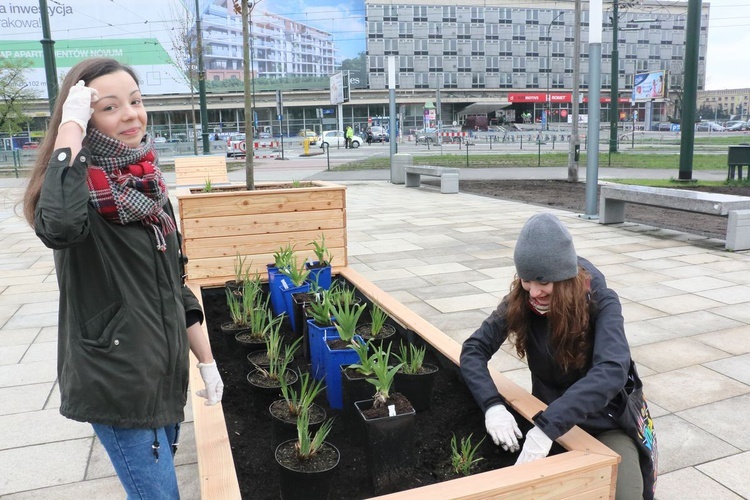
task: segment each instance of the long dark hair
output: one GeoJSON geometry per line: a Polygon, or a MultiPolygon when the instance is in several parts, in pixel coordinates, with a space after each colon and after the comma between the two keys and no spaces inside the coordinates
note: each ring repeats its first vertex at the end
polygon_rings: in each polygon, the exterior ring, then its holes
{"type": "Polygon", "coordinates": [[[39,148],[36,163],[31,173],[28,185],[23,198],[23,214],[28,223],[34,227],[34,215],[43,182],[54,147],[62,116],[62,109],[64,102],[68,95],[71,87],[82,79],[87,86],[93,79],[120,71],[125,71],[138,83],[138,76],[132,68],[113,59],[105,58],[91,58],[83,61],[71,68],[64,79],[60,87],[55,107],[50,119],[47,133],[39,148]]]}
{"type": "MultiPolygon", "coordinates": [[[[570,279],[554,283],[548,315],[551,343],[554,350],[554,361],[566,372],[583,369],[589,361],[592,345],[592,340],[589,331],[593,326],[591,322],[594,305],[589,292],[590,275],[580,267],[578,274],[570,279]]],[[[506,322],[510,340],[513,344],[519,357],[524,358],[533,313],[529,306],[529,293],[523,289],[520,279],[516,277],[512,283],[510,293],[507,298],[506,322]]]]}

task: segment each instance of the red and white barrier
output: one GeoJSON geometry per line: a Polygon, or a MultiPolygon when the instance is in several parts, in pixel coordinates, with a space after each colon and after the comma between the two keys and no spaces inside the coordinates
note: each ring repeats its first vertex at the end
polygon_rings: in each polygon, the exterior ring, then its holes
{"type": "Polygon", "coordinates": [[[467,132],[442,132],[441,135],[443,137],[465,137],[467,136],[467,132]]]}

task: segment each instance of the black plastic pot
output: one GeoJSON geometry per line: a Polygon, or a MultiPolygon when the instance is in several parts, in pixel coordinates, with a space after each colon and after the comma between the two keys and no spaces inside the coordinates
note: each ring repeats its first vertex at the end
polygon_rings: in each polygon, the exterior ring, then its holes
{"type": "Polygon", "coordinates": [[[307,469],[298,468],[296,464],[286,464],[284,457],[293,454],[296,438],[282,443],[276,448],[275,455],[279,470],[280,499],[285,500],[328,500],[335,469],[338,465],[340,457],[338,449],[333,445],[327,442],[323,442],[323,447],[317,456],[299,464],[307,469]],[[321,467],[321,470],[309,470],[316,460],[325,460],[327,465],[321,467]]]}
{"type": "Polygon", "coordinates": [[[342,397],[343,403],[342,414],[349,441],[353,444],[358,444],[362,442],[362,435],[364,431],[362,420],[354,404],[357,401],[366,400],[373,397],[376,388],[361,375],[355,377],[347,370],[347,366],[341,366],[342,374],[342,397]]]}
{"type": "Polygon", "coordinates": [[[418,374],[409,374],[401,372],[397,372],[394,378],[394,390],[404,395],[411,403],[416,412],[427,411],[430,407],[435,378],[438,368],[435,364],[423,363],[423,372],[418,374]]]}
{"type": "Polygon", "coordinates": [[[368,419],[362,412],[372,407],[373,399],[354,402],[366,429],[364,435],[365,439],[364,444],[367,464],[373,486],[378,492],[389,491],[395,491],[405,478],[409,477],[414,466],[415,458],[414,441],[415,411],[393,416],[372,419],[368,419]]]}
{"type": "MultiPolygon", "coordinates": [[[[284,399],[273,401],[269,407],[269,412],[271,416],[273,436],[276,443],[281,443],[288,440],[294,439],[296,440],[298,436],[296,419],[292,416],[288,414],[288,419],[281,418],[273,408],[287,404],[284,399]]],[[[310,409],[310,417],[308,429],[310,434],[314,435],[321,426],[325,420],[327,415],[325,409],[314,402],[310,409]]]]}
{"type": "MultiPolygon", "coordinates": [[[[266,384],[266,379],[263,378],[258,370],[252,370],[246,377],[254,396],[260,404],[266,405],[270,404],[273,400],[278,399],[281,395],[280,384],[266,384]]],[[[291,369],[287,369],[285,373],[287,384],[294,387],[297,391],[298,377],[297,372],[291,369]]]]}
{"type": "Polygon", "coordinates": [[[236,349],[236,343],[235,338],[236,334],[247,330],[246,326],[241,327],[230,321],[231,322],[224,323],[220,325],[220,329],[222,333],[225,344],[228,349],[232,350],[236,349]]]}

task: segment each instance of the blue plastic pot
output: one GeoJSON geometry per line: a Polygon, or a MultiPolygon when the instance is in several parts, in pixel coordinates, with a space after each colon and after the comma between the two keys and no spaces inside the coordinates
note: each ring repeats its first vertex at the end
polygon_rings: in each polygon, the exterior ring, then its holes
{"type": "Polygon", "coordinates": [[[322,267],[313,267],[318,264],[318,260],[305,265],[310,272],[307,281],[311,283],[315,283],[319,287],[328,291],[332,283],[332,274],[330,265],[322,267]]]}
{"type": "MultiPolygon", "coordinates": [[[[329,404],[332,408],[340,410],[343,408],[343,402],[341,366],[352,364],[359,362],[359,355],[355,350],[348,347],[341,349],[332,350],[328,344],[324,342],[324,347],[323,354],[325,366],[326,393],[329,404]]],[[[358,336],[354,336],[357,342],[362,343],[362,339],[358,336]]]]}
{"type": "Polygon", "coordinates": [[[274,273],[269,269],[269,291],[271,298],[271,303],[272,309],[275,315],[278,316],[285,312],[285,308],[283,296],[281,292],[282,282],[286,282],[289,288],[291,285],[291,281],[276,269],[274,273]]]}
{"type": "Polygon", "coordinates": [[[329,339],[339,338],[338,333],[335,326],[329,326],[321,327],[310,318],[307,322],[308,338],[310,349],[311,373],[316,380],[321,380],[325,378],[325,363],[323,355],[323,351],[325,348],[325,341],[329,339]]]}

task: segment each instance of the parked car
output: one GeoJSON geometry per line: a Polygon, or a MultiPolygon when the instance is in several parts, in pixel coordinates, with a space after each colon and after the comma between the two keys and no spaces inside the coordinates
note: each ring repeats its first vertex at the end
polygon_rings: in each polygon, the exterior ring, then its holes
{"type": "Polygon", "coordinates": [[[227,142],[227,157],[246,156],[246,134],[235,134],[228,137],[227,142]]]}
{"type": "Polygon", "coordinates": [[[379,126],[371,126],[368,130],[372,135],[372,142],[389,142],[389,135],[387,131],[383,127],[379,126]]]}
{"type": "Polygon", "coordinates": [[[167,139],[165,137],[161,136],[154,138],[154,143],[166,143],[167,141],[167,139]]]}
{"type": "MultiPolygon", "coordinates": [[[[324,131],[320,139],[320,148],[333,147],[345,147],[346,144],[344,131],[335,130],[333,131],[324,131]]],[[[361,146],[364,141],[360,136],[354,135],[352,138],[352,147],[357,148],[361,146]]]]}
{"type": "Polygon", "coordinates": [[[438,143],[438,136],[437,129],[428,127],[416,131],[415,136],[415,143],[417,144],[424,143],[422,144],[433,143],[438,143]]]}
{"type": "Polygon", "coordinates": [[[719,132],[727,130],[723,126],[715,122],[702,121],[696,124],[695,131],[700,131],[705,132],[710,131],[719,132]]]}
{"type": "Polygon", "coordinates": [[[22,149],[27,150],[32,149],[36,149],[39,147],[39,143],[37,142],[32,142],[34,141],[30,142],[27,142],[22,145],[22,149]]]}
{"type": "Polygon", "coordinates": [[[313,130],[303,129],[298,135],[301,139],[299,144],[304,144],[304,139],[307,138],[309,142],[309,145],[315,145],[319,139],[317,134],[313,130]]]}
{"type": "Polygon", "coordinates": [[[261,140],[270,140],[273,138],[271,134],[267,132],[260,132],[258,135],[258,139],[261,140]]]}
{"type": "Polygon", "coordinates": [[[727,131],[742,131],[750,129],[750,123],[740,120],[734,120],[732,121],[727,121],[724,125],[727,131]]]}

